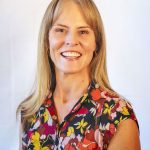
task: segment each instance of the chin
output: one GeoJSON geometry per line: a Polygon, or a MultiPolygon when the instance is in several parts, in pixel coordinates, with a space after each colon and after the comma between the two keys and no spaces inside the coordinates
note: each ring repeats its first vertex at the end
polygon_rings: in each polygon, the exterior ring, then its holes
{"type": "Polygon", "coordinates": [[[78,70],[64,70],[64,72],[63,70],[64,74],[73,74],[80,73],[80,71],[78,70]]]}
{"type": "Polygon", "coordinates": [[[59,71],[63,73],[66,74],[72,74],[81,73],[83,70],[82,69],[70,67],[71,68],[64,68],[59,71]]]}

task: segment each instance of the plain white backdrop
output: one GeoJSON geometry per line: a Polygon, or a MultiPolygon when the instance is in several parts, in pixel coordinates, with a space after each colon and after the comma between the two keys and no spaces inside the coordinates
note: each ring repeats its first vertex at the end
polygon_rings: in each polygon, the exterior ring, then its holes
{"type": "MultiPolygon", "coordinates": [[[[109,77],[113,88],[125,97],[132,103],[138,119],[140,128],[140,135],[142,150],[150,150],[149,138],[150,134],[149,128],[150,126],[150,78],[150,53],[149,49],[150,39],[150,0],[110,0],[95,0],[96,4],[101,12],[105,28],[107,44],[107,60],[109,77]]],[[[42,17],[47,6],[50,0],[12,0],[14,1],[6,0],[0,0],[0,150],[18,150],[19,124],[16,120],[15,113],[17,106],[28,94],[32,86],[34,79],[36,64],[37,42],[39,28],[42,17]]]]}

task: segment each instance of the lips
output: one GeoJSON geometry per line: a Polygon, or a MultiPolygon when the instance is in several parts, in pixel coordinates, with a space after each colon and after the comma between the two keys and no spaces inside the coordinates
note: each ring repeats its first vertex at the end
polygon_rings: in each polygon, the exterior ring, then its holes
{"type": "Polygon", "coordinates": [[[66,58],[71,58],[72,59],[79,58],[81,55],[81,53],[74,51],[69,51],[65,52],[61,52],[61,55],[66,58]]]}

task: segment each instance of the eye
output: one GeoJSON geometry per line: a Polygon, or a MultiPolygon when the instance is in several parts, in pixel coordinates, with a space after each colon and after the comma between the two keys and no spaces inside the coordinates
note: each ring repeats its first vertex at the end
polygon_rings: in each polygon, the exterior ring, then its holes
{"type": "Polygon", "coordinates": [[[88,34],[89,34],[89,31],[85,30],[81,30],[80,33],[81,35],[88,34]]]}
{"type": "Polygon", "coordinates": [[[55,32],[60,32],[61,33],[65,32],[65,29],[61,28],[55,28],[55,32]]]}

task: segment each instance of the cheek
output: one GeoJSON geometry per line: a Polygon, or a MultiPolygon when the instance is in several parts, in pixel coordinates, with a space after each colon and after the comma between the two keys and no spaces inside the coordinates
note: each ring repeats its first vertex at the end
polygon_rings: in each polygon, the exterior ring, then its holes
{"type": "Polygon", "coordinates": [[[91,41],[87,40],[88,41],[84,41],[82,44],[82,45],[86,51],[90,52],[88,53],[93,53],[94,52],[96,48],[96,44],[95,41],[91,41]]]}
{"type": "Polygon", "coordinates": [[[49,45],[50,49],[52,49],[56,50],[60,49],[60,48],[64,42],[64,38],[63,37],[59,37],[54,34],[51,32],[49,34],[49,45]]]}
{"type": "Polygon", "coordinates": [[[49,38],[49,41],[50,49],[54,49],[57,50],[62,46],[64,42],[63,43],[63,39],[52,37],[54,38],[49,38]]]}
{"type": "Polygon", "coordinates": [[[90,52],[88,53],[93,53],[96,49],[96,43],[94,33],[88,37],[84,39],[82,39],[82,45],[86,51],[90,52]]]}
{"type": "Polygon", "coordinates": [[[58,58],[59,56],[59,52],[61,51],[59,51],[62,46],[64,42],[65,41],[61,38],[56,37],[52,35],[50,35],[49,38],[49,42],[50,56],[54,64],[55,62],[58,58]]]}

